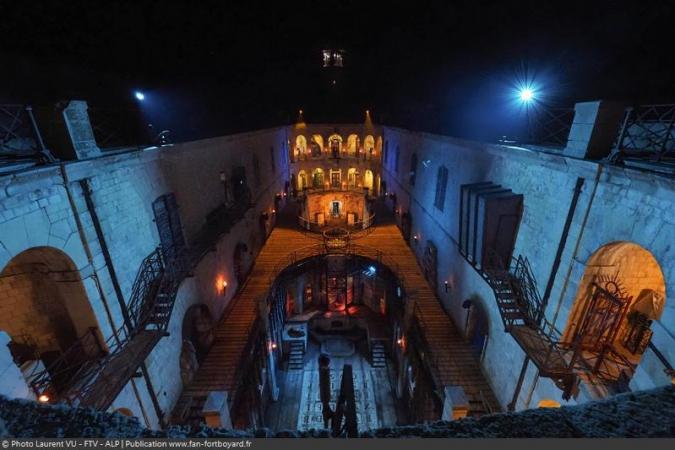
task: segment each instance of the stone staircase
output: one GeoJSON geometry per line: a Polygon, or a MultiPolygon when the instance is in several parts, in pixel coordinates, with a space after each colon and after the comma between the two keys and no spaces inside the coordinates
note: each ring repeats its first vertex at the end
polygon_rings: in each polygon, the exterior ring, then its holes
{"type": "Polygon", "coordinates": [[[379,342],[372,342],[371,347],[371,357],[372,361],[371,362],[373,368],[386,368],[385,351],[383,343],[379,342]]]}
{"type": "Polygon", "coordinates": [[[303,370],[304,366],[305,347],[303,341],[291,341],[290,346],[289,359],[288,366],[288,370],[303,370]]]}

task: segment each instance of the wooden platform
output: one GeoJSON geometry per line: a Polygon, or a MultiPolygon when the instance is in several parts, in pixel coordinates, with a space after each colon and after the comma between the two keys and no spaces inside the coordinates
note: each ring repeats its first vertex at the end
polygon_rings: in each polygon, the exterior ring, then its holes
{"type": "MultiPolygon", "coordinates": [[[[500,410],[499,405],[480,369],[479,364],[469,344],[465,342],[444,310],[423,276],[414,255],[394,223],[377,224],[370,234],[358,240],[358,244],[378,249],[397,262],[399,271],[405,276],[407,294],[415,299],[420,308],[425,337],[430,346],[429,351],[437,362],[435,378],[446,385],[458,385],[464,388],[472,404],[475,413],[500,410]]],[[[270,280],[292,251],[319,243],[288,223],[283,226],[279,226],[273,230],[257,258],[251,274],[216,328],[213,346],[191,383],[186,387],[175,411],[185,409],[191,398],[199,398],[207,395],[209,391],[230,391],[236,386],[237,380],[242,374],[238,372],[238,367],[252,327],[256,319],[256,305],[267,293],[270,287],[270,280]]]]}

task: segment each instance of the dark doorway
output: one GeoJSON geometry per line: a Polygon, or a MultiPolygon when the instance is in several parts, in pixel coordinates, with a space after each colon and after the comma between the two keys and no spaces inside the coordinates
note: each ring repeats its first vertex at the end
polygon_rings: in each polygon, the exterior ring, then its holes
{"type": "Polygon", "coordinates": [[[250,190],[247,184],[246,171],[245,167],[241,166],[233,167],[232,184],[232,190],[234,197],[235,202],[238,204],[246,204],[250,203],[250,196],[251,198],[250,190]]]}

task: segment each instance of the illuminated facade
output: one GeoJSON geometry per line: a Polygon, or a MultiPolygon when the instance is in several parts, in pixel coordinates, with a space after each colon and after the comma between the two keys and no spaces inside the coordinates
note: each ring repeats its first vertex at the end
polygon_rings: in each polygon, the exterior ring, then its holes
{"type": "MultiPolygon", "coordinates": [[[[352,395],[352,425],[359,430],[538,407],[557,407],[671,383],[675,349],[672,293],[675,280],[673,180],[655,167],[619,166],[606,159],[611,146],[594,141],[608,122],[573,123],[565,149],[530,148],[471,142],[377,125],[366,124],[298,124],[254,132],[138,150],[100,148],[85,121],[69,127],[70,142],[51,145],[60,163],[3,168],[0,178],[0,383],[3,395],[51,403],[59,401],[137,416],[148,427],[199,422],[216,426],[308,429],[326,427],[326,405],[336,411],[341,394],[352,395]]],[[[69,107],[86,117],[86,103],[73,101],[69,107]]],[[[577,104],[578,118],[597,104],[577,104]]]]}

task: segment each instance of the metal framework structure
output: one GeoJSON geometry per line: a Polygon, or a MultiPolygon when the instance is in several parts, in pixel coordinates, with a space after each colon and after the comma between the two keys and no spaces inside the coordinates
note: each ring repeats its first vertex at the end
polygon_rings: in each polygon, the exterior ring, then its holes
{"type": "Polygon", "coordinates": [[[5,159],[15,160],[24,158],[36,159],[42,162],[55,162],[54,158],[46,147],[44,143],[33,114],[31,106],[11,104],[0,104],[0,160],[5,159]]]}

